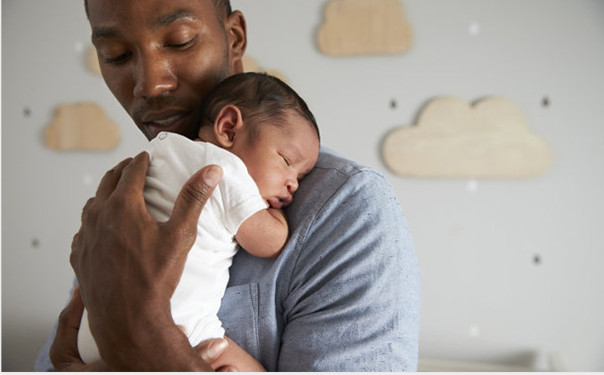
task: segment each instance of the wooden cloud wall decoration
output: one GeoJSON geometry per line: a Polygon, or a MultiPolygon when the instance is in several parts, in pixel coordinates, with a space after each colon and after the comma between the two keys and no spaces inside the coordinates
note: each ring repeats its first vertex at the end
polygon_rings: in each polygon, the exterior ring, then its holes
{"type": "Polygon", "coordinates": [[[260,66],[256,60],[252,57],[246,54],[242,58],[243,67],[245,72],[255,72],[266,73],[276,77],[287,83],[288,81],[284,74],[277,70],[273,69],[266,69],[262,66],[260,66]]]}
{"type": "Polygon", "coordinates": [[[399,0],[331,0],[325,8],[324,21],[317,34],[317,43],[320,50],[325,54],[333,56],[380,55],[402,54],[410,48],[412,41],[412,35],[411,28],[406,18],[402,4],[399,0]]]}
{"type": "Polygon", "coordinates": [[[88,51],[87,55],[86,56],[86,65],[89,71],[90,72],[95,75],[101,75],[101,71],[96,49],[94,46],[91,46],[88,51]]]}
{"type": "Polygon", "coordinates": [[[82,102],[80,103],[69,103],[60,105],[56,110],[52,122],[44,129],[44,139],[45,145],[49,148],[60,151],[104,151],[116,148],[120,141],[120,132],[118,126],[106,116],[103,110],[98,104],[91,102],[82,102]]]}
{"type": "Polygon", "coordinates": [[[394,172],[402,176],[413,177],[458,178],[519,178],[536,176],[544,172],[552,164],[553,154],[551,147],[547,141],[529,130],[527,121],[521,109],[509,99],[494,97],[479,100],[473,106],[461,99],[449,97],[433,99],[420,113],[416,126],[404,126],[395,129],[385,137],[382,147],[382,154],[385,164],[394,172]]]}

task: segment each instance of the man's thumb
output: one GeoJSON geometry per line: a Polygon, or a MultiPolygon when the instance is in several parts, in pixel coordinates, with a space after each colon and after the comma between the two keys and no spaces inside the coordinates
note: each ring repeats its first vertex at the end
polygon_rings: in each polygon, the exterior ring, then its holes
{"type": "Polygon", "coordinates": [[[211,195],[214,189],[222,177],[223,173],[221,168],[216,165],[210,165],[205,167],[193,175],[184,185],[175,203],[174,209],[170,219],[170,223],[177,226],[184,225],[195,229],[202,209],[211,195]]]}

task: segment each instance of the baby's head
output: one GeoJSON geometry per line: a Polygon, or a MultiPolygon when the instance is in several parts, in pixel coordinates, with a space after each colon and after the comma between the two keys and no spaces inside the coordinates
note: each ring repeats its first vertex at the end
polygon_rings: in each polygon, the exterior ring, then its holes
{"type": "Polygon", "coordinates": [[[250,174],[258,186],[262,196],[272,208],[281,208],[292,202],[293,193],[297,190],[299,181],[314,167],[318,158],[320,138],[318,127],[313,115],[302,98],[289,86],[277,78],[262,73],[245,73],[232,76],[226,79],[207,95],[202,106],[203,119],[199,132],[199,138],[215,144],[232,152],[244,161],[250,174]]]}

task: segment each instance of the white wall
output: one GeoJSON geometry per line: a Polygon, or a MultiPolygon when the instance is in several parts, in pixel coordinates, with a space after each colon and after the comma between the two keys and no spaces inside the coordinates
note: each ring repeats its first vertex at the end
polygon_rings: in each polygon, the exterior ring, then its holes
{"type": "MultiPolygon", "coordinates": [[[[332,58],[320,54],[313,39],[321,21],[325,0],[233,0],[233,4],[247,15],[250,53],[263,67],[280,70],[308,102],[320,123],[324,144],[387,175],[397,191],[413,233],[423,274],[423,302],[419,357],[517,362],[534,353],[561,352],[569,370],[604,370],[604,230],[604,198],[604,2],[600,0],[504,0],[402,0],[414,31],[414,45],[408,53],[394,57],[332,58]],[[501,95],[514,101],[524,110],[532,130],[550,141],[556,154],[553,166],[541,177],[523,180],[429,180],[401,178],[390,173],[381,162],[379,148],[383,135],[394,127],[413,123],[424,102],[439,95],[453,95],[472,101],[490,95],[501,95]],[[479,35],[469,33],[471,23],[479,24],[479,35]],[[550,106],[542,106],[543,97],[549,98],[550,106]]],[[[85,71],[84,60],[89,43],[89,29],[80,0],[3,0],[2,5],[2,370],[29,370],[68,295],[73,275],[68,263],[71,238],[79,226],[81,207],[94,192],[103,173],[123,158],[137,153],[145,141],[99,78],[85,71]],[[95,100],[119,123],[124,139],[115,151],[104,153],[57,153],[44,148],[41,135],[57,104],[84,100],[95,100]]]]}

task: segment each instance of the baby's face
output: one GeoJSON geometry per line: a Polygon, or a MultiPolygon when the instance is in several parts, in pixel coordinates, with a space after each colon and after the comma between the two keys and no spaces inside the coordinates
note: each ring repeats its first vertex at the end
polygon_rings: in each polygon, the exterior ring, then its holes
{"type": "Polygon", "coordinates": [[[317,134],[313,128],[305,119],[295,114],[289,114],[285,119],[287,126],[274,126],[264,124],[260,126],[258,139],[254,141],[247,139],[237,142],[232,151],[244,161],[251,176],[258,186],[262,196],[272,208],[282,208],[290,204],[294,193],[298,188],[299,181],[310,172],[317,162],[319,151],[319,140],[317,134]]]}

